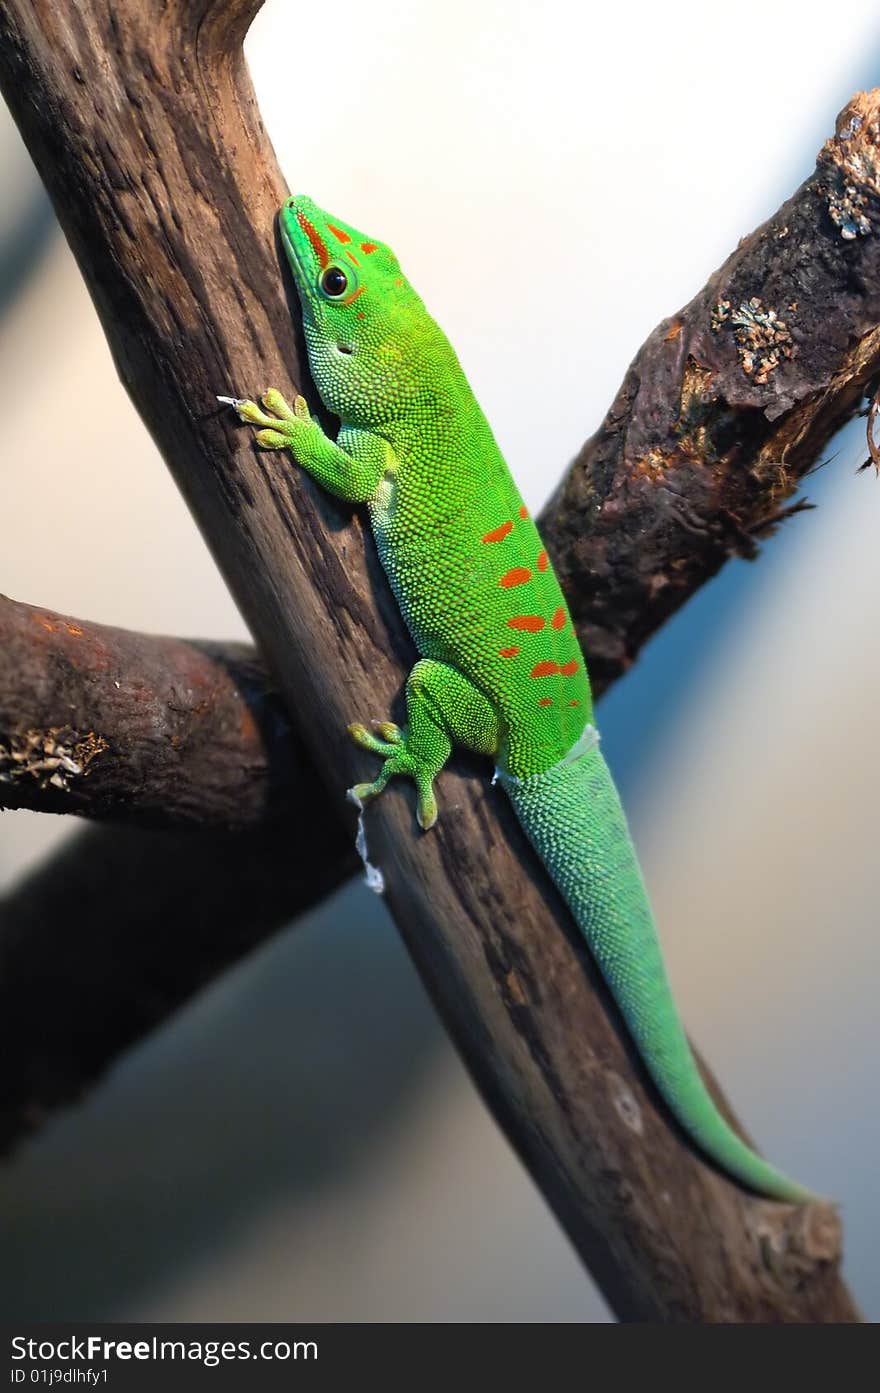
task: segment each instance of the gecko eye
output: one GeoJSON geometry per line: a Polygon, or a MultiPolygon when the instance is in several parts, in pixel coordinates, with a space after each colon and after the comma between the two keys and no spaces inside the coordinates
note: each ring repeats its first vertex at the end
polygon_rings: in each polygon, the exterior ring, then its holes
{"type": "Polygon", "coordinates": [[[322,291],[329,298],[337,298],[345,294],[349,283],[347,273],[337,265],[331,265],[326,268],[321,276],[320,285],[322,291]]]}

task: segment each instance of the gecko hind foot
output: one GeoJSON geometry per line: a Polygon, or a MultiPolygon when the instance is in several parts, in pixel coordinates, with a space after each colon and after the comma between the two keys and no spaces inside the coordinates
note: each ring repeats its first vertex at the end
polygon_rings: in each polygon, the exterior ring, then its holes
{"type": "Polygon", "coordinates": [[[383,764],[374,782],[354,785],[348,792],[363,804],[380,794],[390,779],[396,776],[408,776],[414,781],[417,791],[417,821],[424,831],[436,824],[438,812],[433,788],[434,770],[410,749],[405,732],[391,722],[375,722],[376,736],[359,722],[348,726],[350,736],[360,747],[383,757],[383,764]]]}

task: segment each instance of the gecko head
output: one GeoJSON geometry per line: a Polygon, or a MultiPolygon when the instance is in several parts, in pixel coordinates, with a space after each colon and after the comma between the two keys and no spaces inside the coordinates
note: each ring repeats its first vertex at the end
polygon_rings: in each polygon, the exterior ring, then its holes
{"type": "Polygon", "coordinates": [[[403,274],[392,249],[322,209],[302,195],[287,198],[279,213],[281,238],[301,302],[304,330],[312,375],[325,406],[348,424],[375,428],[424,407],[431,393],[437,356],[447,342],[403,274]]]}

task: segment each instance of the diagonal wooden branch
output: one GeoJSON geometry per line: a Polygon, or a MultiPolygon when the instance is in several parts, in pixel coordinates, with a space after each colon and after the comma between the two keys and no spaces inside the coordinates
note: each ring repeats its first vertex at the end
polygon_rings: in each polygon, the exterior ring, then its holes
{"type": "MultiPolygon", "coordinates": [[[[411,652],[359,522],[277,461],[264,461],[213,405],[217,389],[256,390],[297,380],[295,345],[272,246],[272,217],[284,190],[259,121],[238,45],[257,3],[182,0],[85,0],[62,14],[50,0],[1,0],[0,80],[45,180],[101,315],[121,375],[164,453],[272,667],[319,775],[331,792],[356,774],[357,761],[341,735],[347,718],[392,702],[411,652]]],[[[688,1320],[848,1320],[856,1315],[837,1273],[838,1229],[831,1209],[817,1204],[798,1211],[749,1198],[707,1167],[670,1127],[634,1060],[579,940],[499,799],[453,771],[445,781],[446,806],[455,810],[435,835],[416,837],[408,801],[386,796],[372,820],[375,848],[388,877],[390,906],[438,1005],[485,1096],[618,1313],[625,1318],[688,1320]]]]}

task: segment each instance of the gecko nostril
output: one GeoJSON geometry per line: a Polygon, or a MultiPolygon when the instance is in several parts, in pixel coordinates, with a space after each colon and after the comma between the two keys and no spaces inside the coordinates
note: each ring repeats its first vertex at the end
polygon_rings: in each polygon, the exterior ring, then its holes
{"type": "Polygon", "coordinates": [[[340,343],[337,346],[339,352],[344,354],[351,355],[354,351],[353,346],[348,344],[340,343]]]}

